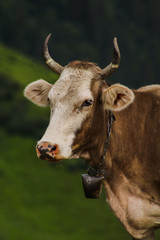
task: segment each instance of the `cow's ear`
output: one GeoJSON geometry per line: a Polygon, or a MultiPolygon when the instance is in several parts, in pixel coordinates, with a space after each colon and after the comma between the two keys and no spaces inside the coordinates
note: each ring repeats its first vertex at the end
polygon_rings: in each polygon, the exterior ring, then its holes
{"type": "Polygon", "coordinates": [[[111,86],[102,90],[102,99],[105,109],[107,109],[113,111],[120,111],[124,109],[134,101],[134,93],[128,88],[122,85],[118,84],[115,84],[111,86]]]}
{"type": "Polygon", "coordinates": [[[46,81],[41,79],[33,82],[26,87],[24,91],[24,96],[34,103],[35,104],[39,106],[48,106],[49,104],[48,98],[48,94],[52,86],[52,85],[47,82],[46,81]]]}

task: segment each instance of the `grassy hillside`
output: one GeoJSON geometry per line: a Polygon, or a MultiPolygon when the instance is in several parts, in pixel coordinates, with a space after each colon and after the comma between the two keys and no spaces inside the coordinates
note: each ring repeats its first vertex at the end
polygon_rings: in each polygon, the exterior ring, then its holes
{"type": "MultiPolygon", "coordinates": [[[[60,165],[50,164],[41,160],[37,159],[35,151],[36,140],[42,136],[40,131],[44,131],[43,121],[48,120],[48,111],[37,107],[25,100],[23,96],[23,89],[26,84],[36,79],[41,77],[51,82],[57,78],[51,71],[30,59],[12,50],[0,45],[0,53],[2,61],[0,72],[0,76],[1,86],[0,90],[1,108],[1,115],[0,140],[1,144],[0,165],[0,239],[3,240],[66,240],[95,240],[99,239],[110,240],[115,240],[119,239],[128,240],[129,236],[119,222],[112,213],[105,202],[105,194],[104,192],[99,200],[90,200],[84,198],[81,182],[81,174],[84,170],[72,170],[75,165],[75,161],[80,162],[82,160],[64,160],[60,165]],[[32,136],[32,126],[37,127],[38,132],[32,136]],[[30,130],[30,137],[26,136],[30,130]],[[36,126],[39,122],[39,127],[36,126]]],[[[157,240],[159,239],[157,234],[157,240]]]]}
{"type": "MultiPolygon", "coordinates": [[[[0,74],[1,76],[5,76],[6,78],[19,84],[23,87],[27,85],[29,83],[38,79],[42,78],[48,81],[53,82],[57,79],[57,75],[55,74],[45,66],[45,63],[41,64],[30,58],[25,56],[24,55],[17,52],[16,50],[10,49],[5,46],[1,44],[0,45],[0,53],[1,59],[0,74]]],[[[42,57],[40,56],[41,63],[43,63],[42,57]]]]}
{"type": "Polygon", "coordinates": [[[0,95],[1,107],[0,124],[10,133],[16,133],[36,136],[37,137],[41,136],[48,122],[49,108],[39,108],[33,104],[30,104],[28,100],[23,97],[23,91],[26,85],[31,82],[36,80],[42,78],[52,83],[54,83],[58,77],[58,76],[51,71],[45,64],[41,64],[36,62],[32,59],[28,58],[14,50],[9,49],[1,44],[0,46],[1,65],[0,68],[0,95]]]}

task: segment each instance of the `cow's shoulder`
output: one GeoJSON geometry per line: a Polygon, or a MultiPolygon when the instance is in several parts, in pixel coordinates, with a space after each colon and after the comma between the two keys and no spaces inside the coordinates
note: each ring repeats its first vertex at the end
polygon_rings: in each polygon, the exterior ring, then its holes
{"type": "Polygon", "coordinates": [[[160,98],[160,85],[156,84],[155,85],[151,85],[140,87],[142,88],[137,89],[137,92],[139,92],[152,93],[154,95],[158,95],[160,98]]]}

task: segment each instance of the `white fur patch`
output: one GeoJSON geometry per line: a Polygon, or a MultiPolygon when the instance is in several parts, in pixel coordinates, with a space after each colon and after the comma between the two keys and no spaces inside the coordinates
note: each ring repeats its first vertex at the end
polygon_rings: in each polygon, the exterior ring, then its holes
{"type": "Polygon", "coordinates": [[[88,113],[88,108],[81,109],[81,105],[85,99],[94,99],[90,90],[91,80],[93,76],[92,72],[90,70],[66,68],[62,73],[59,79],[52,87],[48,95],[50,100],[51,110],[51,116],[49,125],[43,137],[39,142],[44,141],[50,142],[50,143],[59,145],[60,152],[60,156],[64,158],[70,158],[72,153],[71,147],[73,143],[75,136],[75,132],[80,128],[83,121],[86,117],[88,113]]]}

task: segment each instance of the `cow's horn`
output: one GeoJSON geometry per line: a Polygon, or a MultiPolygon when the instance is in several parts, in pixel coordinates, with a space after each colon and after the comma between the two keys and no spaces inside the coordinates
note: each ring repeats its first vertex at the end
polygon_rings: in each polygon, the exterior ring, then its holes
{"type": "Polygon", "coordinates": [[[120,62],[120,52],[117,41],[117,40],[116,36],[113,40],[113,57],[112,61],[108,66],[103,69],[102,70],[102,78],[104,79],[106,78],[118,69],[120,62]]]}
{"type": "Polygon", "coordinates": [[[43,57],[46,63],[53,71],[59,75],[60,75],[64,68],[59,64],[52,59],[49,53],[48,48],[48,43],[51,36],[51,32],[46,38],[44,43],[43,52],[43,57]]]}

